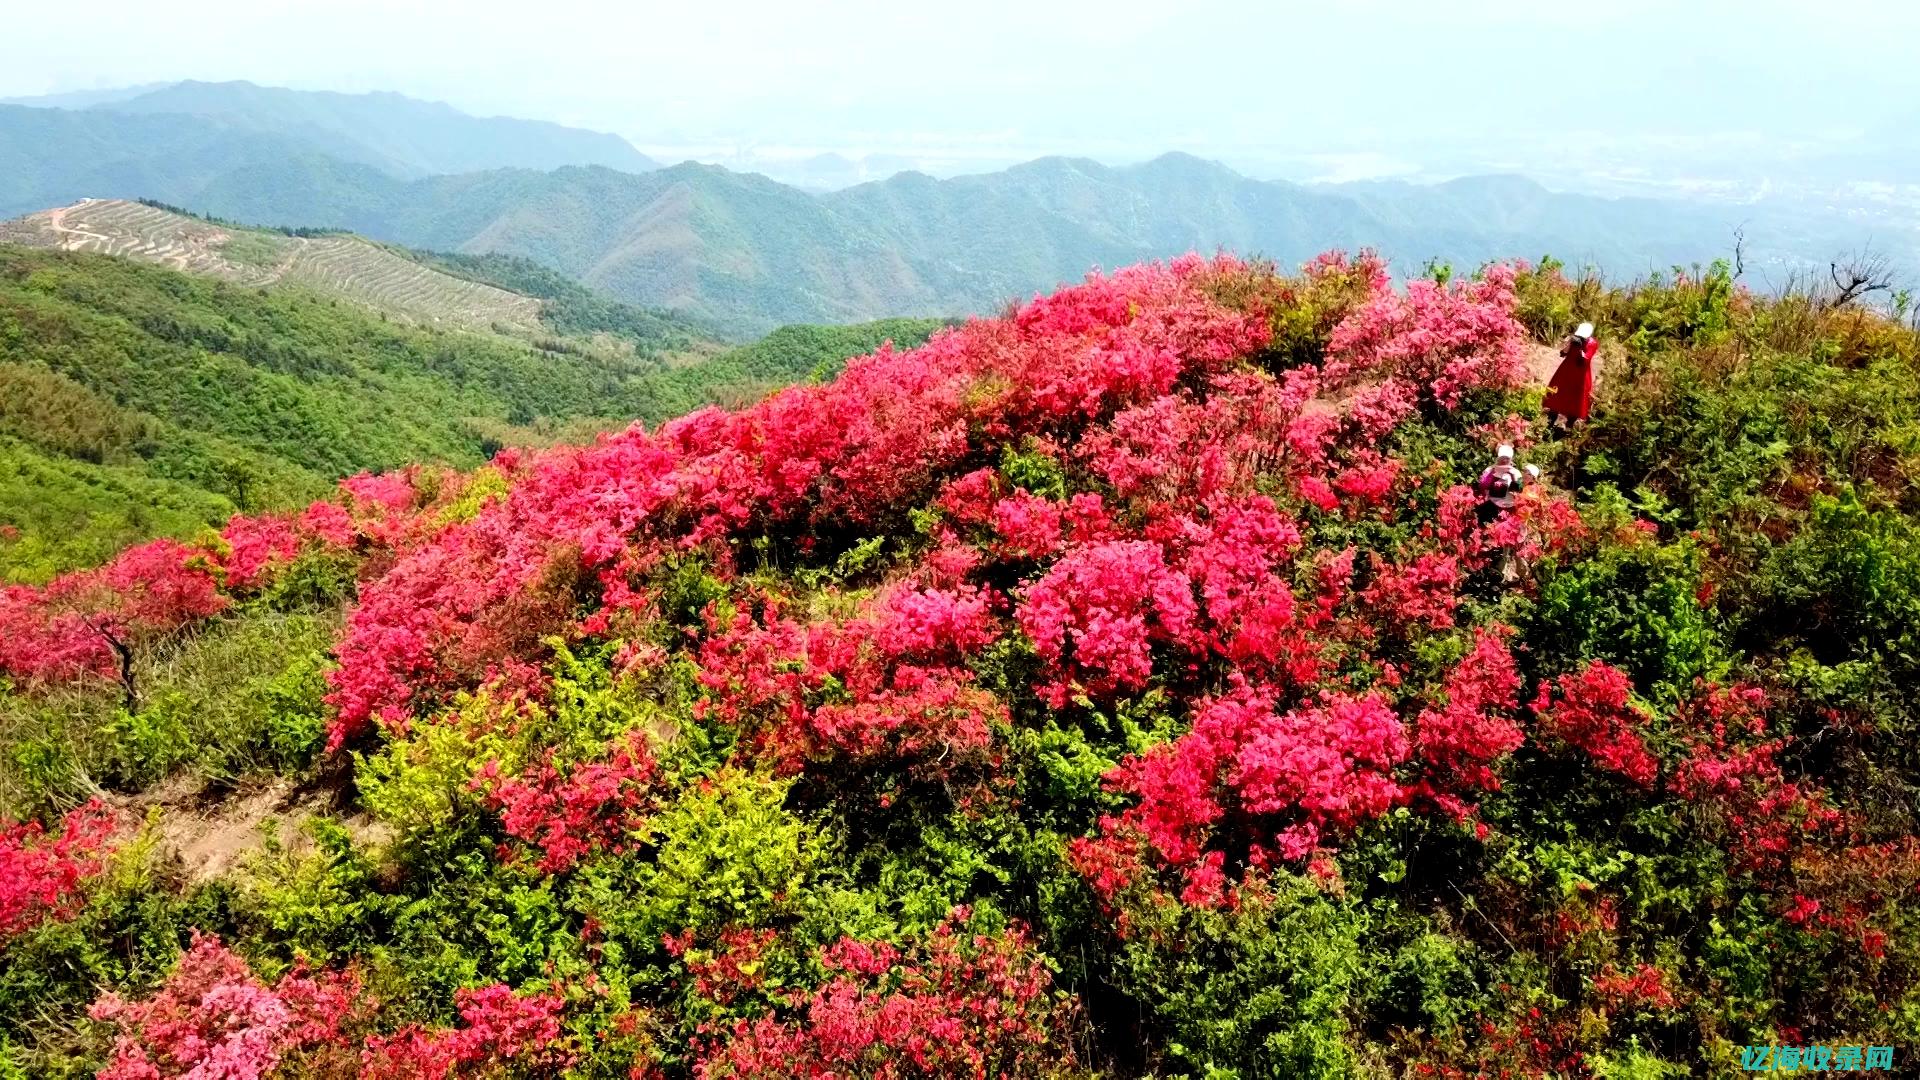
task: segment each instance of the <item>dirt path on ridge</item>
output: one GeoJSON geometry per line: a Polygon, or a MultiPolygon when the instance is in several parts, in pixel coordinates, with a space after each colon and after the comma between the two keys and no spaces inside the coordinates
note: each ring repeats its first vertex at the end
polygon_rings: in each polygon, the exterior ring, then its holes
{"type": "Polygon", "coordinates": [[[86,207],[97,200],[88,198],[70,206],[55,208],[48,212],[48,225],[61,239],[56,243],[61,250],[81,250],[81,244],[77,242],[68,242],[65,237],[75,236],[99,242],[104,245],[110,245],[113,238],[79,228],[72,228],[65,225],[68,212],[86,207]]]}

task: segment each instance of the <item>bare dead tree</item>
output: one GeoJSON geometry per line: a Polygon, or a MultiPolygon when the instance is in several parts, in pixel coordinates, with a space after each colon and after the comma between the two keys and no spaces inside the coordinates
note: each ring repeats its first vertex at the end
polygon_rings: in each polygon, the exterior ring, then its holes
{"type": "Polygon", "coordinates": [[[1746,223],[1743,222],[1733,230],[1734,245],[1733,250],[1733,279],[1737,281],[1743,276],[1745,267],[1745,237],[1746,223]]]}
{"type": "Polygon", "coordinates": [[[1891,293],[1894,286],[1894,276],[1890,262],[1884,254],[1874,252],[1869,246],[1841,261],[1830,262],[1830,274],[1836,293],[1826,301],[1827,309],[1836,309],[1860,302],[1863,298],[1880,293],[1891,293]]]}
{"type": "Polygon", "coordinates": [[[111,648],[118,660],[119,677],[123,693],[123,707],[130,714],[138,711],[140,701],[134,669],[135,656],[132,644],[121,630],[113,625],[111,620],[82,616],[82,623],[93,631],[111,648]]]}

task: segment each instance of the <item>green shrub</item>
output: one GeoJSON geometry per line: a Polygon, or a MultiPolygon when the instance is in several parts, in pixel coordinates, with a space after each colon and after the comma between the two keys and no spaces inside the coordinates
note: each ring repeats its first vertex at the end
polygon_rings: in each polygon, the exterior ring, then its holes
{"type": "Polygon", "coordinates": [[[685,789],[650,820],[648,842],[642,850],[582,868],[573,898],[576,908],[607,928],[608,935],[646,952],[658,948],[661,934],[689,929],[713,932],[730,925],[765,926],[777,918],[792,916],[812,881],[827,869],[829,853],[818,831],[810,823],[785,811],[784,804],[791,782],[727,771],[685,789]]]}
{"type": "Polygon", "coordinates": [[[1850,488],[1835,497],[1816,495],[1801,529],[1791,539],[1773,549],[1743,591],[1752,634],[1764,635],[1769,645],[1803,646],[1829,664],[1853,655],[1886,666],[1897,678],[1910,679],[1920,670],[1920,527],[1904,515],[1864,504],[1850,488]]]}
{"type": "MultiPolygon", "coordinates": [[[[466,835],[483,810],[484,799],[472,785],[483,766],[496,761],[509,774],[522,766],[530,750],[526,738],[500,723],[504,707],[485,693],[463,699],[432,723],[417,725],[407,737],[392,739],[377,751],[356,757],[355,778],[364,804],[376,819],[394,828],[401,845],[465,844],[466,835]]],[[[422,850],[419,857],[433,859],[432,851],[422,850]]]]}
{"type": "Polygon", "coordinates": [[[1543,673],[1567,672],[1592,660],[1602,660],[1628,671],[1642,696],[1662,703],[1676,700],[1689,693],[1696,679],[1724,675],[1730,661],[1718,626],[1700,600],[1702,592],[1702,556],[1696,545],[1686,540],[1664,545],[1629,532],[1624,540],[1606,537],[1589,557],[1547,570],[1524,634],[1543,673]]]}
{"type": "Polygon", "coordinates": [[[1170,1067],[1207,1077],[1326,1077],[1352,1074],[1356,1065],[1350,1049],[1347,1017],[1365,968],[1359,946],[1364,920],[1351,904],[1326,894],[1306,876],[1281,873],[1272,878],[1271,895],[1246,895],[1237,910],[1219,911],[1168,904],[1134,912],[1134,929],[1120,942],[1113,960],[1112,982],[1146,1008],[1149,1022],[1162,1033],[1170,1067]]]}
{"type": "Polygon", "coordinates": [[[1666,1080],[1671,1077],[1683,1077],[1691,1075],[1690,1070],[1683,1066],[1674,1064],[1645,1050],[1636,1043],[1615,1054],[1596,1055],[1590,1062],[1596,1080],[1666,1080]]]}
{"type": "Polygon", "coordinates": [[[119,786],[135,789],[146,787],[169,775],[175,767],[191,759],[198,751],[189,730],[188,721],[193,712],[193,703],[185,692],[171,688],[149,696],[141,708],[134,712],[119,711],[106,722],[106,738],[114,750],[104,777],[119,786]]]}
{"type": "Polygon", "coordinates": [[[246,871],[237,905],[253,939],[271,942],[276,959],[285,964],[302,957],[317,964],[335,965],[378,944],[399,908],[401,899],[384,894],[380,888],[379,869],[367,850],[355,844],[347,829],[337,821],[317,816],[304,822],[301,830],[312,843],[311,850],[300,854],[283,847],[269,821],[265,844],[246,871]]]}

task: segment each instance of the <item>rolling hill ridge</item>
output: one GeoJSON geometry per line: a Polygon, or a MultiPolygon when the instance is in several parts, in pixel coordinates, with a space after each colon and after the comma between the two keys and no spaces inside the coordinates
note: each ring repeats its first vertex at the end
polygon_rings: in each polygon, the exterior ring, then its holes
{"type": "Polygon", "coordinates": [[[711,354],[724,335],[713,326],[670,311],[637,307],[614,299],[544,266],[511,256],[460,256],[415,251],[335,229],[265,229],[206,218],[155,202],[84,200],[75,204],[0,222],[0,244],[117,255],[250,287],[305,290],[359,304],[382,315],[417,324],[504,334],[520,338],[555,335],[573,339],[568,348],[593,347],[647,361],[684,360],[711,354]]]}
{"type": "Polygon", "coordinates": [[[1744,220],[1752,268],[1779,273],[1807,265],[1805,251],[1831,251],[1864,237],[1845,224],[1643,200],[1617,200],[1555,193],[1515,177],[1470,178],[1439,185],[1309,186],[1254,180],[1191,156],[1171,155],[1122,169],[1078,159],[1044,159],[998,173],[941,180],[915,173],[820,195],[709,165],[687,163],[636,175],[591,166],[543,172],[508,170],[402,181],[359,165],[273,162],[208,182],[195,205],[224,217],[278,224],[327,221],[379,239],[439,250],[507,253],[535,259],[628,301],[686,311],[725,325],[762,331],[778,323],[993,311],[1009,299],[1082,277],[1088,269],[1224,246],[1293,263],[1329,246],[1373,245],[1415,269],[1432,256],[1470,267],[1510,250],[1530,250],[1629,275],[1688,261],[1701,251],[1727,250],[1744,220]]]}
{"type": "MultiPolygon", "coordinates": [[[[123,122],[129,130],[141,130],[134,118],[149,118],[162,129],[185,134],[197,126],[274,137],[397,176],[412,177],[510,167],[547,170],[571,164],[596,165],[637,172],[657,165],[620,136],[541,121],[504,117],[475,117],[447,105],[389,92],[354,94],[263,86],[244,81],[210,82],[191,80],[119,91],[0,101],[0,108],[31,107],[40,110],[45,131],[108,130],[123,122]]],[[[143,148],[137,142],[125,144],[122,155],[138,156],[143,148]]]]}
{"type": "Polygon", "coordinates": [[[234,84],[181,83],[75,109],[0,106],[0,154],[20,164],[0,177],[0,214],[30,213],[88,198],[152,199],[226,219],[286,227],[329,226],[417,249],[525,257],[633,304],[679,310],[744,337],[787,323],[978,313],[1083,276],[1090,268],[1225,248],[1293,264],[1329,247],[1376,247],[1404,272],[1435,259],[1466,267],[1521,250],[1628,277],[1732,249],[1735,230],[1744,230],[1747,268],[1780,281],[1872,240],[1900,266],[1920,266],[1920,242],[1907,232],[1878,237],[1844,217],[1770,208],[1570,195],[1511,176],[1468,177],[1432,186],[1378,182],[1311,186],[1255,179],[1183,153],[1118,168],[1078,158],[1044,158],[995,173],[939,179],[911,172],[837,191],[813,192],[695,162],[656,169],[614,136],[474,117],[393,95],[327,95],[234,84]]]}
{"type": "Polygon", "coordinates": [[[179,115],[211,117],[241,127],[334,142],[336,156],[374,166],[395,175],[419,176],[511,167],[546,170],[568,165],[598,165],[637,173],[658,165],[619,136],[540,121],[501,117],[475,117],[447,105],[389,92],[357,94],[266,87],[242,81],[216,83],[185,80],[127,98],[93,105],[90,109],[130,115],[179,115]]]}

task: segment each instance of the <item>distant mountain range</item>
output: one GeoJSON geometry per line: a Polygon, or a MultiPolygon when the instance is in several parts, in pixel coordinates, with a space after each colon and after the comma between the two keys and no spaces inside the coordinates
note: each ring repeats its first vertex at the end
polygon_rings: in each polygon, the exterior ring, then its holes
{"type": "MultiPolygon", "coordinates": [[[[517,120],[483,120],[396,95],[315,94],[232,83],[181,83],[71,108],[0,107],[0,158],[19,165],[0,173],[0,217],[93,198],[148,197],[229,219],[279,226],[336,226],[413,248],[526,257],[632,303],[676,309],[744,334],[783,324],[978,312],[1102,267],[1216,247],[1295,263],[1327,248],[1376,247],[1408,271],[1435,257],[1465,268],[1493,258],[1548,254],[1625,276],[1725,255],[1744,227],[1749,269],[1776,275],[1815,267],[1870,238],[1865,227],[1836,215],[1790,214],[1752,207],[1557,194],[1518,176],[1474,177],[1436,185],[1381,183],[1311,186],[1251,179],[1218,164],[1178,153],[1124,168],[1081,159],[1045,158],[996,173],[941,180],[913,172],[821,194],[695,162],[660,169],[615,136],[517,120]]],[[[1902,265],[1916,262],[1912,237],[1877,238],[1902,265]]]]}
{"type": "Polygon", "coordinates": [[[1169,155],[1141,165],[1115,168],[1082,159],[1044,159],[997,173],[941,180],[915,173],[818,195],[714,166],[687,163],[642,174],[573,167],[547,172],[508,170],[400,181],[364,167],[312,160],[264,163],[207,183],[192,204],[229,218],[286,224],[317,220],[422,249],[521,254],[633,303],[684,310],[724,325],[759,331],[786,322],[852,321],[889,316],[980,312],[1103,267],[1217,247],[1296,263],[1328,248],[1377,247],[1411,272],[1435,256],[1465,268],[1493,258],[1548,254],[1627,277],[1729,253],[1744,220],[1751,266],[1785,271],[1861,241],[1845,222],[1753,216],[1745,209],[1556,194],[1518,177],[1480,177],[1436,185],[1369,184],[1326,188],[1257,181],[1196,157],[1169,155]]]}
{"type": "MultiPolygon", "coordinates": [[[[16,205],[12,188],[34,178],[65,193],[75,183],[189,183],[207,170],[240,166],[281,156],[320,154],[403,178],[511,167],[546,170],[568,165],[595,165],[640,172],[657,164],[616,135],[521,119],[472,117],[451,107],[391,93],[353,94],[299,91],[235,82],[187,82],[25,99],[0,104],[0,158],[15,164],[16,177],[0,181],[0,206],[16,205]]],[[[73,202],[57,192],[51,202],[73,202]]],[[[126,189],[96,194],[126,195],[126,189]]]]}
{"type": "Polygon", "coordinates": [[[155,82],[130,86],[74,91],[19,97],[0,98],[0,105],[20,105],[45,108],[82,109],[113,104],[177,85],[175,82],[155,82]]]}

